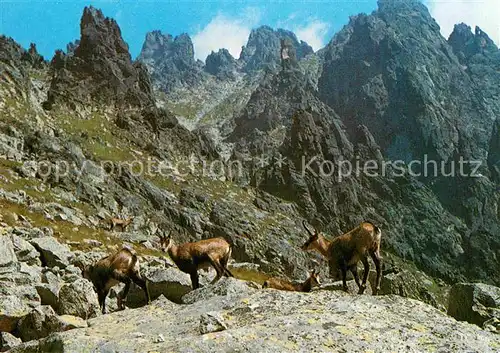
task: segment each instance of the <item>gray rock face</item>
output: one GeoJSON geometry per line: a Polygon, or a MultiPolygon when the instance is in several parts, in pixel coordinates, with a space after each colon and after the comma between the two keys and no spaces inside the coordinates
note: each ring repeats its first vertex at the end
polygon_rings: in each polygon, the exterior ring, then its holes
{"type": "Polygon", "coordinates": [[[59,292],[59,299],[58,314],[63,315],[70,315],[80,317],[86,320],[86,319],[94,317],[101,313],[96,292],[95,292],[92,284],[88,281],[84,279],[79,279],[74,282],[62,286],[59,292]]]}
{"type": "Polygon", "coordinates": [[[493,132],[490,142],[490,146],[488,156],[488,163],[492,177],[492,178],[497,184],[500,183],[500,119],[497,119],[494,125],[493,132]]]}
{"type": "MultiPolygon", "coordinates": [[[[40,297],[42,305],[49,305],[57,311],[59,304],[59,291],[63,283],[61,278],[52,272],[47,270],[42,276],[42,283],[35,284],[35,287],[40,297]]],[[[81,276],[80,269],[78,271],[81,276]]],[[[69,267],[65,268],[68,269],[69,267]]]]}
{"type": "Polygon", "coordinates": [[[450,36],[448,42],[462,65],[465,71],[471,79],[481,90],[481,94],[488,106],[497,117],[500,112],[500,90],[497,83],[500,78],[500,52],[495,44],[484,31],[477,26],[473,34],[471,28],[465,24],[462,23],[455,26],[454,30],[450,36]]]}
{"type": "Polygon", "coordinates": [[[35,287],[40,299],[42,305],[48,305],[54,308],[58,308],[59,302],[59,288],[54,286],[52,286],[46,283],[40,283],[42,284],[37,284],[35,287]]]}
{"type": "Polygon", "coordinates": [[[157,301],[147,308],[133,309],[115,313],[90,320],[90,327],[65,333],[58,333],[37,342],[26,343],[14,349],[12,353],[40,351],[47,351],[59,347],[60,351],[76,353],[95,349],[103,351],[171,351],[189,352],[198,351],[223,352],[236,351],[259,352],[302,352],[306,351],[327,352],[345,350],[355,352],[367,350],[418,352],[431,350],[444,351],[496,352],[500,344],[500,336],[482,330],[476,326],[456,321],[432,307],[417,301],[396,296],[351,296],[335,291],[317,291],[310,293],[282,292],[275,290],[261,290],[250,293],[240,293],[229,298],[216,295],[189,305],[178,306],[167,301],[157,301]],[[199,335],[200,315],[217,312],[227,326],[226,330],[199,335]]]}
{"type": "Polygon", "coordinates": [[[11,239],[7,236],[5,235],[1,235],[0,238],[0,268],[10,267],[17,263],[17,259],[11,239]]]}
{"type": "Polygon", "coordinates": [[[15,253],[18,260],[32,266],[34,265],[41,266],[40,253],[31,244],[22,238],[16,235],[12,235],[11,238],[15,253]]]}
{"type": "Polygon", "coordinates": [[[217,53],[213,52],[206,58],[205,71],[223,80],[226,79],[230,79],[234,78],[234,72],[237,67],[237,62],[232,56],[227,49],[220,49],[217,53]]]}
{"type": "MultiPolygon", "coordinates": [[[[478,78],[499,66],[498,52],[480,31],[475,35],[464,33],[461,25],[451,40],[452,47],[440,36],[439,27],[423,4],[417,1],[380,1],[378,11],[369,16],[361,15],[354,18],[329,44],[325,50],[323,73],[318,83],[320,97],[340,115],[349,132],[355,136],[358,124],[365,124],[380,146],[382,154],[391,160],[421,160],[424,156],[450,168],[451,162],[458,163],[459,158],[481,162],[484,179],[457,175],[452,178],[430,171],[427,178],[421,178],[432,191],[446,210],[466,223],[467,229],[461,233],[466,235],[460,245],[464,249],[463,258],[471,261],[457,261],[468,276],[497,283],[498,271],[494,253],[499,249],[498,237],[499,217],[490,207],[499,203],[487,166],[491,137],[496,134],[494,122],[498,115],[498,99],[491,99],[499,94],[497,72],[483,80],[478,78]],[[465,53],[463,61],[476,50],[475,41],[484,44],[484,52],[478,53],[481,61],[480,74],[464,68],[456,53],[465,53]],[[472,42],[471,50],[461,44],[472,42]],[[487,270],[482,271],[480,263],[486,264],[487,270]],[[469,190],[474,190],[474,197],[468,194],[469,190]]],[[[490,170],[496,161],[489,160],[490,170]]],[[[437,272],[445,272],[440,264],[437,272]]]]}
{"type": "MultiPolygon", "coordinates": [[[[500,90],[497,83],[500,79],[500,51],[495,44],[483,30],[476,26],[474,34],[470,27],[463,23],[455,26],[454,30],[450,36],[448,41],[466,73],[474,83],[480,90],[482,96],[490,111],[497,117],[500,115],[500,90]]],[[[500,125],[498,117],[493,126],[489,147],[487,162],[490,170],[492,180],[499,184],[500,180],[500,125]]],[[[478,125],[479,133],[484,133],[484,127],[478,125]]]]}
{"type": "Polygon", "coordinates": [[[500,288],[480,283],[460,283],[452,286],[449,297],[448,314],[458,320],[468,322],[482,327],[489,320],[496,319],[500,320],[500,288]]]}
{"type": "Polygon", "coordinates": [[[52,237],[33,238],[30,242],[41,254],[42,265],[49,267],[53,267],[57,266],[61,268],[64,268],[69,265],[69,262],[72,256],[73,256],[68,246],[60,243],[52,237]]]}
{"type": "Polygon", "coordinates": [[[12,332],[16,328],[17,322],[29,312],[29,307],[22,302],[17,296],[13,295],[5,295],[7,296],[0,295],[0,332],[12,332]]]}

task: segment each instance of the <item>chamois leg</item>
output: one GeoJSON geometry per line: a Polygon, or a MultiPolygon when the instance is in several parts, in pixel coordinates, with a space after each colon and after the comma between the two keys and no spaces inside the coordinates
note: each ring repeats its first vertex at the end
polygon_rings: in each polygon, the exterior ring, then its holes
{"type": "MultiPolygon", "coordinates": [[[[363,264],[364,268],[364,270],[362,282],[361,285],[362,283],[363,293],[366,288],[366,284],[368,279],[369,273],[369,269],[370,267],[367,256],[364,256],[361,260],[363,264]]],[[[361,292],[360,294],[362,294],[361,292]]]]}
{"type": "Polygon", "coordinates": [[[229,259],[231,254],[231,249],[226,256],[222,259],[221,260],[220,262],[224,271],[224,275],[227,277],[234,277],[234,275],[229,271],[227,267],[229,259]]]}
{"type": "Polygon", "coordinates": [[[143,278],[140,274],[132,273],[130,276],[133,282],[137,285],[144,290],[146,297],[148,305],[151,304],[151,300],[147,282],[147,280],[143,278]]]}
{"type": "Polygon", "coordinates": [[[117,299],[118,309],[120,310],[124,310],[125,308],[124,301],[126,301],[126,298],[130,288],[131,282],[130,278],[129,280],[125,282],[125,286],[123,290],[118,295],[117,299]]]}
{"type": "Polygon", "coordinates": [[[190,273],[191,280],[193,289],[195,289],[199,288],[199,276],[196,270],[194,272],[190,273]]]}
{"type": "Polygon", "coordinates": [[[363,294],[365,287],[364,289],[359,280],[357,265],[356,263],[356,265],[352,265],[349,269],[353,275],[355,281],[358,287],[358,294],[363,294]]]}
{"type": "Polygon", "coordinates": [[[229,271],[227,267],[224,267],[224,275],[227,277],[234,277],[234,275],[229,271]]]}
{"type": "Polygon", "coordinates": [[[376,251],[370,251],[370,255],[372,258],[375,264],[377,276],[376,274],[376,282],[375,280],[376,285],[372,295],[376,295],[380,289],[381,275],[381,261],[382,259],[378,250],[374,250],[376,251]]]}
{"type": "Polygon", "coordinates": [[[108,291],[104,290],[99,290],[98,293],[98,299],[99,305],[101,309],[103,315],[106,314],[105,301],[108,294],[108,291]]]}
{"type": "Polygon", "coordinates": [[[342,277],[342,286],[344,291],[347,292],[348,292],[348,288],[346,280],[347,274],[347,268],[344,262],[340,266],[341,273],[342,277]]]}
{"type": "Polygon", "coordinates": [[[215,277],[212,281],[211,284],[213,284],[219,280],[222,276],[224,274],[224,270],[222,266],[217,260],[212,260],[214,259],[210,258],[210,262],[212,266],[213,266],[217,273],[215,277]]]}
{"type": "Polygon", "coordinates": [[[124,299],[125,300],[130,288],[131,282],[131,281],[130,277],[116,270],[112,272],[112,278],[113,278],[125,284],[125,286],[123,290],[118,295],[117,299],[118,309],[122,311],[125,307],[123,303],[124,299]]]}

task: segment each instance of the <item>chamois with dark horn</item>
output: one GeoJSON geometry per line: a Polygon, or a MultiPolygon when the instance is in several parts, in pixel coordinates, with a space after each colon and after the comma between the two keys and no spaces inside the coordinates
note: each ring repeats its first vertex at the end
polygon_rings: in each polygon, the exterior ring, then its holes
{"type": "Polygon", "coordinates": [[[303,225],[310,236],[306,243],[301,248],[304,250],[316,250],[329,261],[330,275],[337,279],[339,269],[341,273],[343,285],[343,289],[347,291],[347,286],[346,282],[347,270],[351,271],[359,289],[358,294],[363,294],[366,288],[366,284],[369,273],[369,269],[368,254],[372,259],[376,268],[376,274],[375,288],[372,295],[376,295],[380,289],[381,276],[382,272],[381,264],[382,258],[380,254],[381,238],[381,230],[371,222],[363,222],[359,226],[344,234],[337,237],[331,241],[327,240],[316,228],[313,234],[307,227],[304,220],[303,225]],[[360,284],[357,269],[357,263],[361,260],[364,267],[363,279],[360,284]]]}

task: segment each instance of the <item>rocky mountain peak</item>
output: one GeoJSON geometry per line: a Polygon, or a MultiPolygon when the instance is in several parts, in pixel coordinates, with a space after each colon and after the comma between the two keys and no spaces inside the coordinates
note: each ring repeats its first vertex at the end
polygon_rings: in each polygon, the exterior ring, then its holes
{"type": "Polygon", "coordinates": [[[30,47],[27,51],[11,38],[6,36],[0,35],[0,61],[13,64],[15,66],[22,62],[31,66],[35,68],[41,68],[44,62],[44,58],[38,52],[35,43],[30,43],[30,47]]]}
{"type": "Polygon", "coordinates": [[[25,50],[17,43],[11,38],[0,34],[0,61],[6,62],[15,61],[20,61],[21,57],[25,50]]]}
{"type": "Polygon", "coordinates": [[[462,63],[466,61],[471,57],[477,54],[484,54],[485,52],[489,52],[493,53],[498,51],[497,47],[487,34],[478,27],[475,28],[475,32],[473,34],[471,27],[464,23],[455,25],[454,30],[451,34],[448,40],[449,43],[462,63]]]}
{"type": "Polygon", "coordinates": [[[76,40],[67,44],[66,47],[66,51],[67,55],[74,55],[75,51],[79,45],[80,44],[80,40],[76,40]]]}
{"type": "Polygon", "coordinates": [[[52,104],[59,100],[73,105],[77,103],[84,103],[89,100],[95,100],[105,103],[114,103],[118,105],[137,106],[147,106],[155,104],[150,81],[146,71],[141,64],[132,62],[128,47],[122,37],[120,28],[115,20],[105,17],[101,11],[90,6],[84,9],[80,24],[81,38],[70,48],[75,51],[68,56],[59,51],[52,61],[54,71],[54,75],[48,95],[48,100],[44,107],[50,108],[52,104]]]}
{"type": "Polygon", "coordinates": [[[230,54],[228,50],[223,48],[216,52],[212,51],[210,55],[208,55],[206,59],[205,70],[209,73],[222,79],[234,77],[234,70],[236,69],[237,65],[236,59],[230,54]]]}
{"type": "Polygon", "coordinates": [[[163,34],[159,29],[146,34],[146,38],[139,56],[139,60],[146,61],[150,60],[155,61],[159,61],[171,59],[175,60],[177,64],[182,62],[189,65],[194,64],[194,49],[192,41],[188,34],[184,33],[174,38],[171,34],[163,34]]]}
{"type": "Polygon", "coordinates": [[[169,34],[162,34],[160,30],[156,30],[147,34],[140,54],[138,60],[144,63],[147,67],[156,85],[162,90],[167,92],[176,87],[184,85],[196,85],[201,80],[202,74],[202,66],[194,59],[194,47],[191,39],[189,35],[185,33],[175,37],[169,34]]]}
{"type": "Polygon", "coordinates": [[[84,58],[91,58],[96,55],[122,55],[130,59],[129,49],[122,37],[120,28],[115,20],[104,16],[101,10],[91,7],[85,7],[80,23],[81,35],[80,43],[75,51],[75,55],[84,58]]]}
{"type": "Polygon", "coordinates": [[[312,48],[306,43],[302,41],[299,42],[295,34],[289,30],[279,29],[275,30],[268,26],[262,26],[252,30],[247,43],[242,49],[240,56],[240,60],[244,62],[246,71],[251,71],[266,68],[274,70],[278,68],[281,62],[280,58],[281,40],[284,39],[288,40],[295,49],[298,60],[313,52],[312,48]]]}

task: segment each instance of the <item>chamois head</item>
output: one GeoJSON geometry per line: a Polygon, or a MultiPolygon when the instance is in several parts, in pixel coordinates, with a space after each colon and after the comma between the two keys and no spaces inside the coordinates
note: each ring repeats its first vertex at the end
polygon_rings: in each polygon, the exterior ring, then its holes
{"type": "Polygon", "coordinates": [[[314,231],[314,233],[310,231],[307,227],[305,223],[305,221],[302,222],[303,226],[309,234],[310,236],[308,240],[302,245],[301,249],[304,250],[312,250],[316,248],[317,246],[317,242],[321,234],[316,228],[314,231]]]}
{"type": "Polygon", "coordinates": [[[321,285],[320,279],[319,276],[320,271],[315,269],[316,270],[312,270],[309,274],[309,278],[311,282],[311,285],[312,287],[321,285]]]}
{"type": "Polygon", "coordinates": [[[160,248],[164,253],[168,252],[168,250],[173,244],[173,243],[170,232],[168,235],[167,235],[159,235],[160,241],[160,248]]]}

